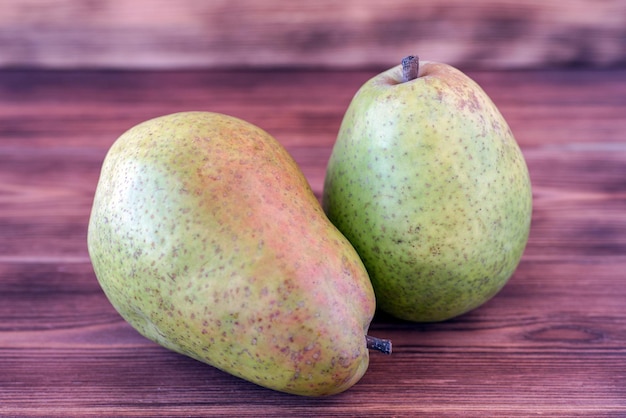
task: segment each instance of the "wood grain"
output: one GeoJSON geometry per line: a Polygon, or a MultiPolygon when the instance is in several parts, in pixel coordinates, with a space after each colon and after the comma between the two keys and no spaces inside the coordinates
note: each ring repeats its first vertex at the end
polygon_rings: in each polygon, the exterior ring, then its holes
{"type": "Polygon", "coordinates": [[[162,348],[140,336],[114,311],[97,283],[86,251],[86,225],[101,163],[109,146],[124,130],[145,119],[171,112],[192,109],[219,111],[247,119],[272,133],[296,158],[318,196],[321,192],[325,167],[343,112],[358,86],[374,75],[373,71],[263,71],[219,72],[193,71],[138,72],[126,71],[0,71],[0,374],[0,416],[118,417],[127,416],[444,416],[448,417],[523,416],[626,416],[626,201],[626,72],[622,70],[471,72],[502,110],[511,125],[529,165],[534,195],[533,222],[528,246],[518,270],[502,292],[478,310],[440,324],[412,324],[378,314],[369,333],[394,340],[394,353],[390,356],[372,354],[370,368],[362,380],[347,392],[331,398],[307,399],[269,391],[162,348]]]}
{"type": "Polygon", "coordinates": [[[174,2],[147,0],[126,1],[122,0],[4,0],[0,14],[0,67],[93,68],[277,68],[387,68],[412,52],[428,59],[446,62],[467,68],[536,68],[550,66],[623,66],[626,62],[626,3],[620,0],[593,1],[481,0],[470,2],[459,0],[429,0],[417,2],[409,0],[386,0],[292,2],[288,0],[221,0],[217,1],[181,0],[174,2]]]}

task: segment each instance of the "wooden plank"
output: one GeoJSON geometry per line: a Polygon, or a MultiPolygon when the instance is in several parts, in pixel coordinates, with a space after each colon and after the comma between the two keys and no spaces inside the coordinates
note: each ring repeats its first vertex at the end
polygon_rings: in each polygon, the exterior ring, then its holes
{"type": "MultiPolygon", "coordinates": [[[[126,95],[133,98],[121,112],[119,101],[94,92],[98,89],[79,91],[100,75],[92,74],[71,98],[59,105],[55,98],[65,87],[65,83],[41,83],[38,77],[23,78],[8,77],[6,81],[33,110],[30,115],[16,118],[25,107],[10,100],[5,109],[13,124],[13,136],[39,138],[34,142],[17,139],[3,150],[3,186],[5,196],[19,196],[21,204],[5,207],[5,211],[21,219],[40,215],[43,223],[37,230],[40,235],[34,235],[18,223],[4,229],[7,235],[28,243],[30,251],[47,236],[54,238],[71,224],[83,226],[105,147],[128,125],[120,126],[135,107],[132,100],[148,95],[156,86],[159,78],[123,93],[131,83],[126,75],[108,76],[107,89],[112,97],[126,95]],[[96,110],[102,119],[88,127],[119,125],[109,136],[95,134],[103,140],[94,141],[86,123],[79,118],[67,120],[67,116],[79,108],[88,114],[87,121],[99,120],[96,110]],[[56,84],[59,89],[28,96],[13,84],[17,79],[44,91],[56,84]],[[51,212],[69,214],[64,223],[54,226],[40,211],[44,206],[51,212]],[[25,184],[27,174],[34,170],[42,176],[25,184]],[[80,141],[90,147],[86,149],[66,148],[80,141]],[[71,209],[62,203],[68,199],[75,200],[71,209]],[[46,147],[22,151],[20,147],[46,147]],[[81,170],[81,177],[75,176],[75,170],[81,170]]],[[[552,130],[544,129],[544,134],[537,140],[524,136],[524,129],[518,136],[529,161],[538,201],[544,200],[549,210],[534,212],[537,229],[546,223],[543,216],[552,216],[549,223],[586,222],[584,214],[594,209],[605,214],[594,221],[597,225],[583,233],[576,231],[573,236],[549,241],[550,231],[544,229],[540,235],[545,243],[539,252],[543,253],[556,243],[579,246],[579,250],[588,250],[587,243],[598,242],[597,249],[604,244],[606,237],[596,233],[611,231],[600,224],[619,218],[622,208],[605,204],[608,194],[621,188],[624,171],[621,136],[602,136],[600,141],[591,141],[590,135],[576,147],[571,141],[578,127],[565,127],[569,136],[554,138],[552,130]],[[569,139],[571,144],[557,150],[555,143],[569,139]],[[533,148],[549,140],[551,148],[533,148]],[[586,212],[576,212],[582,204],[586,212]]],[[[302,118],[295,89],[292,94],[282,93],[270,102],[287,113],[280,112],[294,131],[306,132],[306,138],[316,143],[317,133],[311,133],[308,118],[333,127],[324,130],[324,147],[302,147],[285,135],[281,137],[307,174],[317,194],[321,192],[324,164],[340,117],[325,118],[330,111],[320,112],[322,105],[318,103],[302,118]]],[[[571,83],[552,89],[554,94],[537,99],[551,103],[550,109],[567,107],[578,116],[572,119],[591,125],[597,122],[594,114],[612,108],[615,116],[600,130],[603,135],[607,130],[620,133],[623,107],[620,84],[601,89],[607,78],[604,72],[602,78],[589,73],[589,78],[599,78],[601,82],[581,86],[578,79],[572,78],[571,83]],[[589,107],[599,103],[601,96],[606,104],[590,114],[589,107]],[[576,85],[579,95],[567,97],[572,85],[576,85]],[[591,99],[581,105],[583,98],[591,99]]],[[[515,117],[523,108],[534,109],[533,103],[529,99],[546,88],[554,77],[543,73],[526,77],[513,95],[517,104],[509,116],[515,117]]],[[[349,77],[341,75],[327,78],[323,84],[347,102],[352,87],[339,87],[349,77]]],[[[179,91],[181,82],[174,82],[176,75],[168,74],[162,78],[176,86],[169,90],[180,92],[170,99],[177,104],[184,94],[192,102],[200,102],[205,95],[192,98],[192,89],[179,91]]],[[[234,107],[244,91],[233,91],[230,103],[226,93],[218,91],[211,99],[229,108],[234,107]]],[[[289,77],[294,84],[309,84],[313,75],[304,73],[289,77]]],[[[255,94],[265,98],[249,111],[259,111],[269,97],[271,89],[262,93],[253,87],[255,94]]],[[[618,254],[623,248],[621,229],[616,229],[612,235],[618,254]]],[[[559,119],[558,110],[549,110],[547,115],[543,110],[535,112],[535,118],[543,113],[541,123],[550,125],[550,111],[559,119]]],[[[277,84],[286,77],[265,77],[259,78],[259,85],[277,84]]],[[[320,93],[314,101],[322,101],[328,91],[317,86],[311,90],[320,93]]],[[[213,79],[211,75],[211,93],[216,92],[215,85],[223,83],[223,76],[213,79]]],[[[492,74],[479,73],[477,78],[485,80],[489,91],[492,74]]],[[[70,74],[57,74],[57,80],[68,80],[78,78],[70,74]]],[[[496,91],[496,99],[507,107],[506,97],[496,91]]],[[[500,78],[508,87],[516,76],[511,74],[508,78],[500,78]]],[[[177,78],[190,83],[189,74],[179,74],[177,78]]],[[[266,111],[255,116],[268,122],[266,111]]],[[[339,114],[343,109],[337,105],[333,111],[339,114]]],[[[231,82],[231,90],[236,88],[236,82],[231,82]]],[[[281,120],[276,119],[276,130],[281,120]]]]}
{"type": "Polygon", "coordinates": [[[364,414],[410,416],[419,413],[452,416],[482,416],[486,415],[527,416],[532,414],[608,416],[612,412],[618,415],[626,411],[624,361],[626,338],[622,303],[626,292],[620,282],[626,259],[612,256],[591,265],[586,261],[554,260],[524,262],[514,278],[497,297],[478,310],[445,323],[417,325],[378,316],[371,329],[371,334],[393,338],[395,350],[392,356],[372,355],[370,368],[364,378],[348,392],[332,398],[310,400],[268,391],[185,357],[165,350],[140,336],[120,319],[99,289],[88,263],[6,263],[0,266],[0,315],[3,319],[0,336],[3,372],[0,376],[0,411],[3,415],[90,416],[255,416],[261,409],[266,416],[351,416],[364,414]]]}
{"type": "MultiPolygon", "coordinates": [[[[595,150],[555,148],[549,151],[541,149],[525,151],[530,170],[534,193],[533,225],[527,257],[566,254],[572,256],[615,255],[626,254],[626,192],[623,187],[626,176],[626,147],[619,149],[595,150]]],[[[18,153],[4,151],[0,148],[0,221],[0,260],[38,255],[44,257],[86,256],[86,226],[101,163],[105,150],[77,153],[50,150],[18,153]],[[29,177],[29,173],[38,173],[37,178],[29,177]]],[[[289,150],[304,172],[317,196],[321,196],[326,162],[330,153],[330,148],[290,146],[289,150]]]]}
{"type": "MultiPolygon", "coordinates": [[[[481,308],[455,319],[435,324],[417,324],[396,320],[380,312],[371,327],[371,334],[394,340],[394,353],[498,353],[505,349],[510,352],[541,352],[545,351],[590,353],[598,349],[626,353],[626,317],[623,313],[623,301],[626,296],[626,289],[621,285],[626,260],[624,256],[597,256],[586,259],[553,256],[541,259],[526,257],[502,291],[481,308]]],[[[0,284],[1,294],[0,317],[4,319],[0,329],[0,342],[4,349],[106,350],[155,347],[153,343],[142,337],[123,321],[108,302],[95,277],[89,261],[45,261],[17,261],[0,263],[0,284]]]]}
{"type": "MultiPolygon", "coordinates": [[[[101,163],[109,146],[125,130],[145,119],[167,113],[190,109],[219,111],[241,117],[266,129],[287,147],[301,167],[317,196],[321,195],[325,167],[344,111],[358,86],[373,74],[365,71],[332,73],[302,72],[225,73],[199,72],[139,73],[9,72],[0,74],[0,208],[4,220],[0,224],[0,256],[85,257],[86,224],[101,163]]],[[[579,256],[610,253],[616,255],[626,253],[625,199],[614,199],[616,192],[622,193],[626,174],[626,148],[623,134],[626,130],[626,79],[623,71],[590,71],[561,74],[553,72],[475,72],[471,75],[484,86],[509,120],[528,162],[535,194],[534,226],[527,255],[558,254],[566,253],[579,256]]]]}
{"type": "Polygon", "coordinates": [[[257,1],[253,0],[221,1],[181,0],[176,2],[141,0],[130,2],[122,0],[83,1],[77,0],[5,0],[0,15],[0,67],[95,68],[274,68],[278,67],[385,68],[399,62],[400,58],[410,53],[416,53],[427,59],[446,62],[467,68],[533,68],[549,66],[613,66],[626,64],[626,3],[620,0],[594,1],[483,0],[470,2],[460,0],[428,1],[388,0],[294,2],[287,0],[257,1]]]}
{"type": "MultiPolygon", "coordinates": [[[[342,117],[352,97],[360,86],[377,73],[373,71],[330,72],[298,71],[228,72],[219,71],[117,72],[54,72],[13,70],[0,73],[0,148],[28,147],[49,148],[107,148],[122,132],[141,121],[164,114],[187,110],[203,110],[219,112],[242,118],[260,126],[288,147],[299,145],[329,147],[334,143],[342,117]]],[[[487,92],[506,118],[522,148],[563,146],[584,148],[595,147],[609,150],[623,146],[626,127],[626,71],[589,70],[585,71],[472,71],[468,72],[487,92]]]]}
{"type": "Polygon", "coordinates": [[[571,354],[554,353],[532,354],[505,351],[496,356],[490,353],[469,353],[465,355],[438,353],[397,353],[397,357],[375,357],[363,379],[348,392],[331,398],[307,399],[268,391],[187,358],[154,347],[149,349],[85,350],[6,350],[7,366],[4,376],[21,376],[20,380],[8,383],[1,377],[5,396],[1,396],[0,413],[6,416],[89,417],[162,416],[171,417],[258,417],[260,413],[269,417],[313,417],[396,416],[400,417],[427,416],[465,417],[547,415],[553,417],[589,416],[599,417],[624,416],[624,377],[619,372],[623,353],[571,354]],[[45,362],[56,364],[62,373],[39,366],[45,362]],[[405,369],[397,370],[397,363],[405,364],[405,369]]]}

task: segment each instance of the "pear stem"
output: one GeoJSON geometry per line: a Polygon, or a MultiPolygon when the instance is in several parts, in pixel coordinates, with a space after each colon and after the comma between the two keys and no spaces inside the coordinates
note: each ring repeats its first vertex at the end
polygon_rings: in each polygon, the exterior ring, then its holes
{"type": "Polygon", "coordinates": [[[366,336],[367,349],[375,350],[381,352],[385,354],[391,354],[392,350],[392,344],[390,340],[377,338],[367,335],[366,336]]]}
{"type": "Polygon", "coordinates": [[[418,77],[419,65],[419,57],[411,55],[402,58],[402,68],[403,82],[407,82],[412,80],[418,77]]]}

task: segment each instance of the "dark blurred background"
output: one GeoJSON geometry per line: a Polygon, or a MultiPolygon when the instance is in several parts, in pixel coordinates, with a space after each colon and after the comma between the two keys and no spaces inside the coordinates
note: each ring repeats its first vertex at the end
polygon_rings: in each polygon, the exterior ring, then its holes
{"type": "Polygon", "coordinates": [[[304,1],[282,0],[57,0],[3,0],[0,10],[0,68],[97,69],[104,68],[133,69],[246,68],[278,68],[381,69],[396,64],[402,56],[413,52],[425,59],[445,62],[468,69],[520,69],[582,67],[597,68],[622,67],[626,65],[626,0],[480,0],[476,1],[454,0],[320,0],[304,1]]]}

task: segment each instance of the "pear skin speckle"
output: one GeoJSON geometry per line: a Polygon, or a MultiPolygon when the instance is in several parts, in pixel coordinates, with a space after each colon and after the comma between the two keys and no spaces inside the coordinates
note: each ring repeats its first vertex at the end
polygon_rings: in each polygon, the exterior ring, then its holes
{"type": "Polygon", "coordinates": [[[443,321],[476,308],[495,295],[506,283],[519,263],[529,235],[532,207],[531,187],[527,165],[510,129],[495,105],[478,85],[458,70],[444,64],[423,62],[417,79],[402,83],[401,66],[390,69],[365,83],[355,96],[346,112],[328,165],[323,194],[323,207],[330,219],[354,245],[366,266],[375,290],[378,306],[383,310],[402,319],[421,322],[443,321]]]}
{"type": "Polygon", "coordinates": [[[369,365],[365,336],[374,312],[375,298],[366,270],[353,247],[328,220],[297,165],[283,147],[266,132],[237,118],[209,112],[183,112],[153,119],[130,129],[113,144],[105,159],[94,200],[88,231],[88,246],[95,273],[109,300],[122,316],[144,336],[168,348],[214,366],[249,381],[276,390],[306,396],[330,395],[348,389],[360,379],[369,365]]]}

